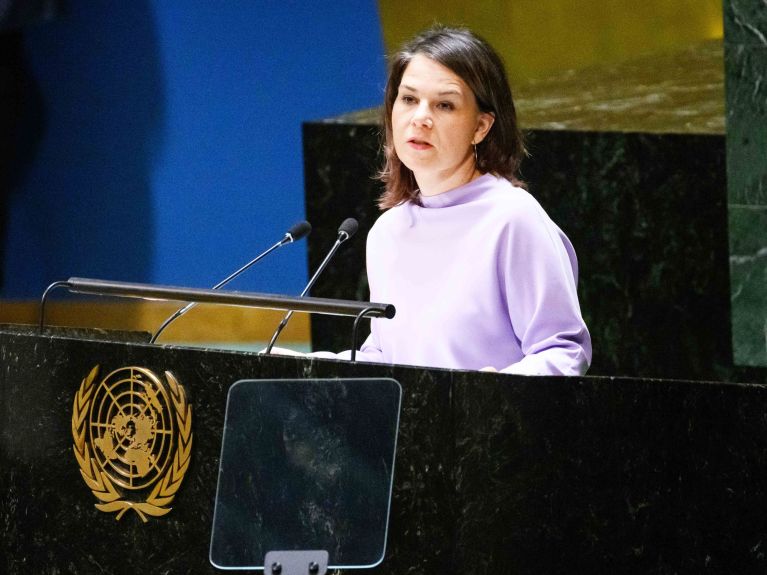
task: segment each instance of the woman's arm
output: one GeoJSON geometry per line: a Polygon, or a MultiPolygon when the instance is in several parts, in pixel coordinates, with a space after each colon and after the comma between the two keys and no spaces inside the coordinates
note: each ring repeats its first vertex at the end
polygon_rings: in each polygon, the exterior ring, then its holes
{"type": "Polygon", "coordinates": [[[591,363],[591,342],[589,333],[581,315],[577,294],[577,259],[571,243],[561,230],[539,209],[527,210],[509,226],[499,262],[504,268],[503,285],[512,326],[524,355],[523,359],[500,370],[505,373],[532,375],[584,375],[591,363]]]}

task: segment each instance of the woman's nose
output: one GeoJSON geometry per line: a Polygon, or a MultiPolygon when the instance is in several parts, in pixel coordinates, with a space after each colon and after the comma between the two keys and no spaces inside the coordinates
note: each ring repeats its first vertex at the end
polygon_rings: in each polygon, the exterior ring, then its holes
{"type": "Polygon", "coordinates": [[[417,126],[423,126],[429,128],[433,127],[433,121],[431,117],[430,111],[427,105],[421,104],[416,108],[413,114],[412,123],[417,126]]]}

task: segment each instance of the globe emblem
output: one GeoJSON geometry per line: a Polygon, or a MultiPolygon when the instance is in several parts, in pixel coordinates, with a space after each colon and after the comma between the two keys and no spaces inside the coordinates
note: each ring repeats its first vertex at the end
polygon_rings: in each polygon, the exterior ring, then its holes
{"type": "Polygon", "coordinates": [[[127,489],[142,489],[152,484],[162,475],[172,456],[174,427],[173,412],[166,388],[152,372],[142,368],[130,367],[116,370],[110,373],[95,390],[89,416],[89,432],[94,455],[99,465],[115,483],[127,489]]]}

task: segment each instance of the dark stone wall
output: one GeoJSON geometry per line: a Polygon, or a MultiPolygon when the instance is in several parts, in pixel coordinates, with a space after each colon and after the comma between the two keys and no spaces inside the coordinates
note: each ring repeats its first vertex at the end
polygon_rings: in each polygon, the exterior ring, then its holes
{"type": "MultiPolygon", "coordinates": [[[[527,135],[531,156],[522,165],[522,176],[532,193],[575,244],[580,266],[579,294],[582,310],[592,335],[595,355],[590,374],[650,377],[767,382],[767,369],[735,367],[732,357],[728,251],[727,191],[724,136],[716,135],[531,130],[527,135]]],[[[368,296],[364,266],[364,236],[379,213],[374,203],[382,187],[373,177],[379,164],[379,130],[377,124],[330,121],[304,125],[305,172],[307,216],[316,229],[309,239],[310,270],[316,268],[334,239],[337,226],[344,217],[356,216],[361,224],[359,236],[348,242],[312,292],[316,296],[366,300],[368,296]]],[[[313,349],[349,349],[351,322],[336,318],[313,317],[312,324],[313,349]]]]}

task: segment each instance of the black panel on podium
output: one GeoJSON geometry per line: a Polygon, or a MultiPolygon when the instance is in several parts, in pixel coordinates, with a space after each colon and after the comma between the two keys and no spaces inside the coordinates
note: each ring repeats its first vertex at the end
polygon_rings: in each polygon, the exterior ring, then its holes
{"type": "MultiPolygon", "coordinates": [[[[392,378],[403,386],[389,526],[384,561],[368,571],[377,575],[596,573],[767,573],[767,555],[762,551],[767,537],[767,386],[716,382],[589,377],[527,377],[503,374],[349,362],[149,344],[137,334],[51,329],[41,334],[20,326],[0,326],[0,539],[0,573],[12,575],[69,573],[122,575],[182,573],[221,574],[209,558],[228,391],[237,380],[392,378]],[[102,511],[98,492],[85,480],[74,441],[78,397],[95,365],[101,367],[93,387],[115,370],[140,367],[165,379],[168,373],[184,388],[192,418],[187,471],[161,515],[143,521],[138,513],[102,511]]],[[[152,489],[122,495],[126,502],[147,502],[152,489]]],[[[358,418],[370,426],[373,416],[360,412],[358,418]]],[[[368,441],[368,428],[354,440],[368,441]]]]}
{"type": "Polygon", "coordinates": [[[267,553],[315,550],[326,551],[330,568],[354,568],[373,567],[384,560],[402,389],[398,382],[387,378],[344,379],[242,380],[232,385],[228,394],[210,551],[210,562],[221,569],[263,569],[267,553]]]}

